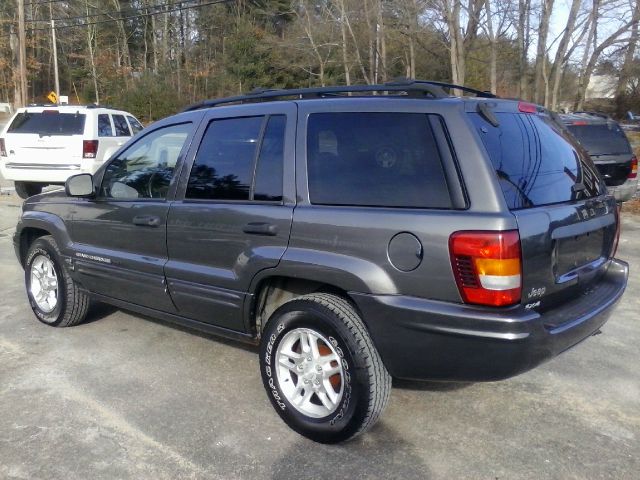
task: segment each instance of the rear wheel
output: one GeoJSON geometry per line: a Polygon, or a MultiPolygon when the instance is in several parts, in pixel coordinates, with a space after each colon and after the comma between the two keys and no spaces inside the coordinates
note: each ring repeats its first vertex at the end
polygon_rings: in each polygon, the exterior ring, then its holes
{"type": "Polygon", "coordinates": [[[289,301],[276,311],[267,324],[262,337],[260,361],[263,381],[271,402],[285,423],[299,433],[315,441],[326,443],[335,443],[347,440],[365,431],[375,424],[387,404],[391,387],[391,379],[359,315],[348,301],[336,295],[320,293],[307,295],[289,301]]]}
{"type": "Polygon", "coordinates": [[[41,193],[45,184],[29,182],[15,181],[15,188],[16,192],[20,198],[25,199],[30,197],[41,193]]]}
{"type": "Polygon", "coordinates": [[[37,318],[42,322],[50,326],[63,327],[75,325],[81,322],[85,319],[89,306],[89,296],[81,290],[62,265],[57,244],[52,236],[44,236],[35,240],[29,249],[25,263],[25,284],[30,305],[37,318]]]}

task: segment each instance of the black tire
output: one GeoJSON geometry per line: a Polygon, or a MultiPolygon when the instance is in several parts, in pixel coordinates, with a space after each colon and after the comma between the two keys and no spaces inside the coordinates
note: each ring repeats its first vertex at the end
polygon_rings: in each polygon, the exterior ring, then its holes
{"type": "Polygon", "coordinates": [[[38,320],[50,326],[59,327],[66,327],[79,324],[85,319],[90,303],[88,295],[80,289],[76,282],[72,279],[61,261],[60,251],[53,237],[48,235],[37,238],[30,247],[25,260],[25,284],[30,305],[38,320]],[[37,302],[32,293],[31,285],[32,279],[31,273],[33,262],[41,256],[43,256],[51,261],[57,278],[57,302],[54,309],[48,312],[39,307],[37,302]]]}
{"type": "Polygon", "coordinates": [[[260,349],[260,365],[263,382],[273,406],[287,425],[300,434],[312,440],[323,443],[335,443],[348,440],[366,431],[375,424],[388,402],[391,389],[391,379],[360,317],[352,305],[343,298],[333,294],[318,293],[307,295],[291,300],[277,309],[267,323],[263,333],[260,349]],[[314,418],[299,411],[287,399],[280,386],[276,370],[278,361],[276,354],[279,345],[287,333],[295,329],[310,329],[329,339],[342,360],[344,384],[342,397],[335,411],[323,418],[314,418]]]}
{"type": "Polygon", "coordinates": [[[20,198],[25,199],[38,194],[42,193],[43,188],[45,184],[28,182],[16,181],[14,183],[16,192],[20,198]]]}

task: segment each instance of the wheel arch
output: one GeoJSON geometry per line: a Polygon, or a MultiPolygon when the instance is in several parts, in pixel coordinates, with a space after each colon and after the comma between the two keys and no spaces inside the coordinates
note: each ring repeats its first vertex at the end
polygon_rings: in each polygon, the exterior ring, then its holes
{"type": "Polygon", "coordinates": [[[24,262],[29,248],[36,239],[46,235],[50,235],[54,237],[59,248],[63,253],[71,242],[64,222],[61,218],[55,215],[43,212],[34,212],[30,211],[23,214],[18,227],[19,229],[19,261],[24,268],[24,262]]]}
{"type": "Polygon", "coordinates": [[[247,324],[247,330],[259,338],[269,318],[279,307],[293,299],[312,293],[329,293],[339,296],[347,301],[360,313],[358,306],[350,295],[348,290],[338,285],[313,279],[275,274],[263,276],[256,280],[252,290],[253,294],[249,296],[245,312],[245,320],[247,324]]]}

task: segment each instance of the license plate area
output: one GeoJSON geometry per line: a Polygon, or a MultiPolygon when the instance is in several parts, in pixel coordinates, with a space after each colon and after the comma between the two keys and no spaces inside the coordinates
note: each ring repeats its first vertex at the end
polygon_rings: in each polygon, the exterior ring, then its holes
{"type": "Polygon", "coordinates": [[[598,229],[584,234],[567,237],[556,240],[556,261],[554,267],[554,272],[557,280],[563,276],[586,265],[591,264],[599,260],[603,257],[603,248],[605,240],[605,229],[598,229]]]}

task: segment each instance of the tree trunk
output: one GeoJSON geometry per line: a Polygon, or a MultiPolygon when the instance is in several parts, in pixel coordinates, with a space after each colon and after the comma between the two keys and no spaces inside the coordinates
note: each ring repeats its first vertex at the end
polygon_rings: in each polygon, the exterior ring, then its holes
{"type": "Polygon", "coordinates": [[[640,9],[635,8],[630,20],[610,35],[601,43],[597,46],[595,39],[597,38],[594,33],[594,50],[591,55],[582,76],[582,80],[578,92],[578,100],[576,105],[576,109],[580,110],[583,108],[590,79],[596,66],[602,52],[616,43],[621,35],[633,29],[633,26],[638,24],[640,21],[640,9]]]}
{"type": "MultiPolygon", "coordinates": [[[[94,56],[94,41],[92,31],[93,31],[95,35],[95,26],[87,26],[87,45],[89,53],[90,62],[92,78],[94,87],[95,95],[95,103],[99,105],[100,101],[98,87],[97,74],[94,56]]],[[[85,8],[87,16],[89,16],[89,7],[88,0],[85,0],[85,8]]]]}
{"type": "Polygon", "coordinates": [[[561,77],[564,66],[565,56],[572,36],[575,30],[575,26],[578,13],[581,4],[581,0],[572,0],[572,3],[566,25],[560,43],[556,52],[555,59],[551,71],[550,76],[552,88],[551,99],[545,97],[545,106],[552,110],[556,110],[561,77]]]}
{"type": "Polygon", "coordinates": [[[486,20],[488,33],[490,44],[490,78],[491,92],[495,94],[497,90],[497,43],[493,25],[493,20],[491,8],[491,0],[485,0],[485,6],[487,18],[486,20]]]}
{"type": "Polygon", "coordinates": [[[344,0],[339,0],[340,16],[340,26],[342,41],[342,55],[343,65],[345,76],[345,82],[347,86],[351,85],[349,62],[348,61],[348,47],[347,43],[346,22],[345,18],[346,16],[344,0]]]}
{"type": "MultiPolygon", "coordinates": [[[[625,53],[622,67],[620,73],[616,90],[616,98],[617,98],[625,94],[627,90],[629,81],[631,74],[631,70],[635,55],[638,37],[638,21],[632,25],[631,32],[631,37],[625,53]]],[[[634,13],[637,17],[640,15],[640,0],[636,0],[634,13]]]]}
{"type": "Polygon", "coordinates": [[[546,57],[547,49],[547,40],[549,28],[550,18],[553,10],[554,0],[542,0],[542,8],[538,31],[538,41],[535,68],[534,97],[534,102],[540,104],[546,101],[544,93],[546,87],[543,72],[544,67],[543,63],[547,61],[546,57]]]}

